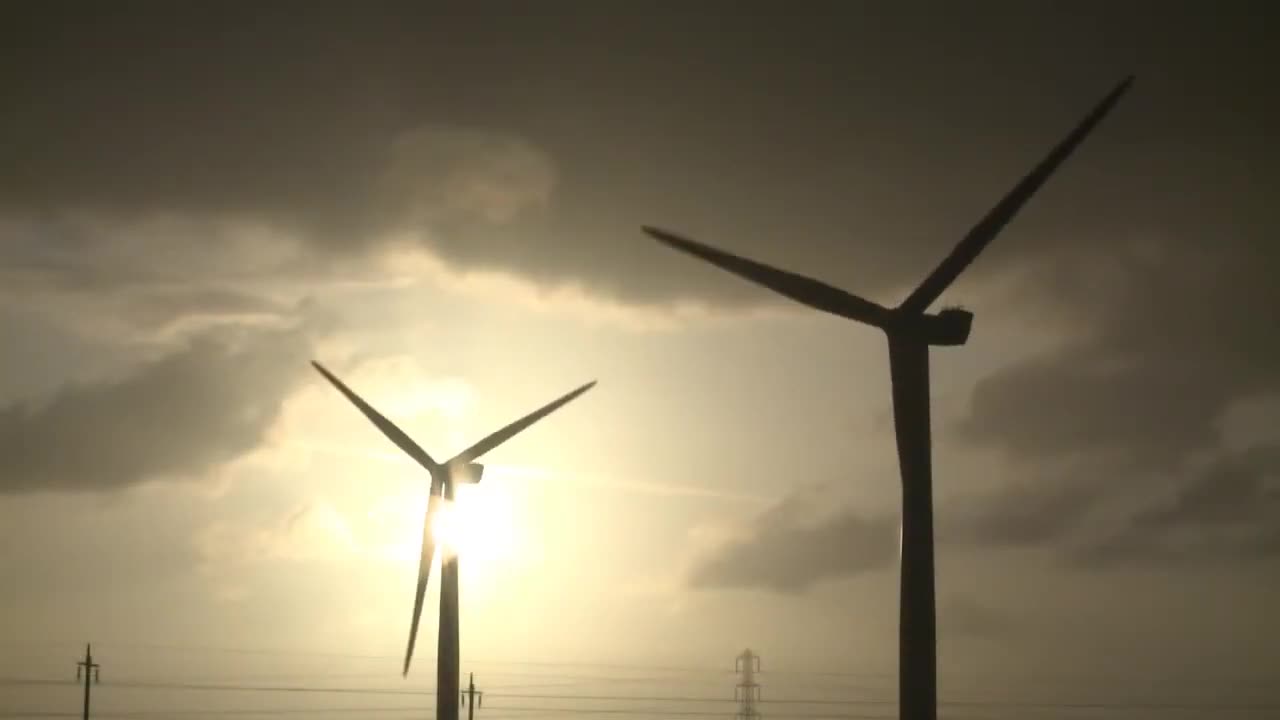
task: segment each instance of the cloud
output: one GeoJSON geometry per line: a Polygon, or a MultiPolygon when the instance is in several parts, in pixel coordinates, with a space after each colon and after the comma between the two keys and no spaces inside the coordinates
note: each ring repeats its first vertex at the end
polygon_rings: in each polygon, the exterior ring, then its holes
{"type": "MultiPolygon", "coordinates": [[[[317,330],[325,323],[312,296],[335,285],[333,275],[324,268],[301,263],[292,238],[235,223],[201,224],[170,216],[128,223],[92,214],[72,213],[59,218],[39,221],[0,217],[0,297],[9,313],[23,322],[37,321],[92,344],[124,348],[174,344],[213,330],[247,326],[274,327],[302,316],[317,330]]],[[[353,277],[369,271],[365,264],[346,270],[353,277]]]]}
{"type": "Polygon", "coordinates": [[[1256,310],[1280,304],[1280,288],[1271,280],[1280,266],[1280,254],[1270,242],[1254,248],[1233,245],[1230,251],[1135,243],[1081,256],[1062,255],[1058,262],[1034,269],[1028,281],[1052,290],[1052,301],[1044,300],[1044,310],[1075,329],[1068,341],[1055,351],[1022,361],[981,381],[973,393],[969,417],[957,428],[962,436],[976,443],[1001,447],[1013,454],[1040,458],[1117,448],[1145,465],[1174,466],[1194,452],[1218,446],[1217,422],[1235,404],[1280,387],[1280,338],[1263,330],[1256,310]]]}
{"type": "Polygon", "coordinates": [[[1213,460],[1177,488],[1172,498],[1147,506],[1131,514],[1120,528],[1109,535],[1075,549],[1070,558],[1081,567],[1110,568],[1150,565],[1159,566],[1196,565],[1233,566],[1272,561],[1280,554],[1280,446],[1271,445],[1257,447],[1213,460]]]}
{"type": "Polygon", "coordinates": [[[1088,514],[1099,502],[1097,484],[1077,478],[1075,483],[1058,481],[1046,486],[1021,483],[982,493],[972,493],[957,499],[935,512],[936,536],[939,543],[959,543],[974,546],[1015,548],[1052,545],[1068,537],[1079,528],[1088,514]]]}
{"type": "Polygon", "coordinates": [[[695,588],[754,588],[786,593],[801,593],[820,581],[880,570],[891,566],[898,553],[898,523],[896,517],[866,517],[842,508],[833,513],[823,488],[800,490],[761,513],[742,535],[720,543],[695,563],[687,579],[688,584],[695,588]]]}
{"type": "MultiPolygon", "coordinates": [[[[1047,549],[1059,565],[1086,570],[1147,565],[1241,565],[1269,560],[1280,552],[1280,448],[1265,444],[1234,453],[1206,455],[1193,470],[1176,475],[1163,473],[1125,478],[1108,474],[1118,466],[1108,457],[1041,468],[1013,467],[1011,474],[1023,480],[999,483],[991,489],[954,495],[935,507],[935,538],[939,549],[1047,549]],[[1126,502],[1133,509],[1116,513],[1126,502]]],[[[871,512],[841,500],[822,488],[803,488],[790,493],[735,532],[724,532],[697,550],[684,584],[697,589],[759,589],[785,593],[803,592],[815,585],[894,567],[898,556],[898,512],[871,512]]],[[[985,620],[979,610],[967,606],[955,608],[957,624],[974,623],[974,633],[985,620]]]]}
{"type": "MultiPolygon", "coordinates": [[[[237,10],[212,9],[193,15],[158,7],[74,16],[54,7],[16,19],[15,33],[45,40],[7,47],[9,105],[0,132],[19,139],[0,168],[0,210],[41,221],[69,212],[92,212],[130,221],[166,213],[199,222],[236,221],[299,237],[308,249],[348,257],[398,240],[415,243],[461,270],[501,270],[549,285],[576,285],[631,302],[667,302],[682,298],[719,304],[773,302],[768,296],[659,248],[638,233],[640,223],[665,223],[876,295],[899,290],[925,273],[971,223],[1065,132],[1115,78],[1106,61],[1045,86],[1043,65],[1021,86],[988,71],[966,73],[971,92],[955,94],[932,63],[890,62],[903,77],[886,77],[874,60],[910,51],[873,27],[916,20],[885,9],[876,23],[837,23],[867,36],[824,35],[806,19],[735,15],[733,23],[768,24],[773,37],[805,38],[803,53],[766,51],[745,39],[759,32],[726,33],[724,13],[699,7],[677,21],[640,11],[624,20],[565,6],[519,19],[519,32],[486,15],[451,10],[446,23],[430,11],[404,7],[309,9],[307,24],[284,8],[255,13],[251,22],[237,10]],[[551,48],[540,40],[539,26],[550,32],[573,31],[612,50],[595,58],[551,48]],[[838,84],[859,83],[872,94],[836,92],[812,70],[834,64],[855,70],[838,84]],[[734,72],[670,72],[672,68],[735,68],[734,72]],[[456,43],[469,33],[493,42],[456,43]]],[[[1118,183],[1136,197],[1130,215],[1152,210],[1152,197],[1164,190],[1139,151],[1120,151],[1126,137],[1185,148],[1167,127],[1184,115],[1149,97],[1127,102],[1021,217],[1010,238],[973,270],[989,277],[1058,246],[1109,247],[1118,203],[1088,180],[1123,167],[1118,183]],[[1141,123],[1161,123],[1158,138],[1141,123]]],[[[1146,29],[1131,39],[1165,62],[1168,42],[1144,17],[1112,18],[1108,25],[1133,23],[1146,29]]],[[[1062,32],[1055,30],[1032,44],[1060,69],[1062,32]]],[[[993,18],[965,12],[954,23],[989,23],[993,18]]],[[[1023,28],[1008,36],[1031,37],[1045,28],[1023,28]]],[[[924,43],[942,56],[960,48],[924,43]]],[[[1182,82],[1206,82],[1202,69],[1182,82]]],[[[1181,198],[1201,188],[1175,187],[1181,198]]]]}
{"type": "MultiPolygon", "coordinates": [[[[85,240],[47,226],[76,212],[130,227],[163,216],[188,224],[169,232],[169,240],[199,234],[208,248],[227,248],[252,235],[255,247],[284,245],[286,264],[347,264],[384,249],[422,248],[456,272],[490,271],[630,305],[691,301],[715,307],[782,301],[664,249],[639,234],[640,223],[666,224],[739,251],[828,279],[887,302],[931,268],[957,238],[1102,94],[1128,55],[1066,73],[1061,31],[1001,13],[999,18],[961,12],[939,27],[998,21],[1044,56],[1035,62],[1014,50],[1027,85],[1017,85],[995,48],[985,48],[1004,75],[963,63],[889,63],[905,75],[893,80],[877,70],[886,53],[909,53],[882,33],[817,37],[810,20],[769,18],[771,38],[804,32],[806,52],[777,56],[726,31],[704,36],[697,28],[724,27],[723,13],[697,9],[678,22],[641,12],[623,22],[573,9],[573,28],[610,46],[609,56],[591,61],[545,47],[533,26],[564,32],[565,7],[520,20],[521,31],[494,27],[492,17],[451,11],[447,23],[409,8],[311,10],[303,26],[287,10],[260,11],[250,22],[237,11],[212,9],[193,16],[157,7],[69,19],[56,8],[24,17],[14,32],[45,40],[8,47],[10,105],[22,110],[0,117],[0,132],[22,140],[0,165],[0,213],[39,224],[44,252],[84,250],[85,240]],[[867,104],[864,93],[827,92],[812,69],[834,65],[861,69],[839,83],[893,88],[867,104]],[[714,77],[670,68],[741,67],[714,77]],[[467,33],[502,40],[460,47],[454,39],[467,33]],[[973,92],[953,92],[962,79],[973,92]]],[[[1237,220],[1267,212],[1270,194],[1241,166],[1257,133],[1226,109],[1256,100],[1257,63],[1224,75],[1166,51],[1187,45],[1137,15],[1113,14],[1097,27],[1126,29],[1126,42],[1179,81],[1180,97],[1145,79],[956,288],[958,296],[1037,267],[1043,271],[1002,312],[1093,301],[1092,279],[1113,265],[1136,226],[1158,257],[1198,248],[1211,260],[1265,245],[1261,224],[1237,220]],[[1187,152],[1193,132],[1232,140],[1219,156],[1187,152]],[[1232,95],[1191,118],[1186,97],[1232,95]]],[[[977,432],[1017,434],[1017,393],[1011,379],[984,386],[977,432]]],[[[1017,443],[1053,445],[1064,428],[1031,425],[1017,443]]],[[[1138,279],[1132,298],[1165,298],[1158,271],[1138,279]]],[[[1142,316],[1150,335],[1170,329],[1185,311],[1142,316]]],[[[1231,275],[1238,293],[1266,292],[1265,274],[1231,275]]],[[[841,27],[914,27],[914,18],[884,9],[877,23],[841,27]]],[[[227,262],[243,275],[265,264],[251,253],[230,252],[227,262]]],[[[1073,16],[1057,20],[1086,33],[1104,32],[1073,16]]],[[[942,56],[961,50],[941,38],[925,45],[942,56]]],[[[1173,371],[1151,379],[1153,391],[1184,378],[1173,371]]],[[[1237,62],[1235,38],[1216,58],[1237,62]]],[[[1027,372],[1061,376],[1047,360],[1027,372]]],[[[733,22],[760,23],[748,13],[733,22]]],[[[1207,42],[1199,23],[1193,41],[1207,42]]],[[[1201,405],[1218,402],[1208,389],[1201,405]]]]}
{"type": "Polygon", "coordinates": [[[65,386],[44,401],[11,405],[0,411],[0,461],[3,465],[1,493],[21,493],[41,491],[106,491],[152,480],[195,478],[258,447],[279,415],[284,398],[306,374],[309,341],[302,327],[228,331],[201,335],[180,349],[153,360],[117,379],[65,386]]]}
{"type": "MultiPolygon", "coordinates": [[[[29,18],[56,45],[67,41],[68,48],[29,46],[14,51],[27,57],[30,72],[16,88],[24,111],[0,120],[4,134],[25,139],[0,172],[0,215],[39,227],[45,255],[67,254],[102,241],[102,236],[71,232],[63,223],[68,217],[94,217],[96,225],[114,224],[134,229],[159,222],[176,243],[195,232],[203,236],[207,256],[222,253],[243,273],[252,271],[260,258],[236,251],[246,236],[278,245],[280,237],[343,261],[409,238],[446,257],[474,257],[472,243],[490,258],[496,255],[479,230],[503,225],[546,210],[556,183],[555,165],[547,154],[516,134],[487,126],[451,123],[442,112],[405,114],[364,93],[377,80],[357,74],[333,74],[349,57],[335,57],[292,17],[264,14],[262,30],[278,21],[283,35],[225,35],[232,17],[210,17],[206,29],[173,30],[187,39],[177,45],[148,43],[148,30],[160,17],[100,17],[103,25],[86,33],[52,15],[29,18]],[[61,53],[73,46],[100,59],[87,64],[61,53]],[[319,53],[310,69],[284,59],[319,53]],[[209,83],[209,67],[236,81],[209,83]],[[92,108],[95,123],[74,121],[92,108]]],[[[379,41],[339,18],[314,16],[316,24],[347,35],[372,57],[379,41]]],[[[130,253],[132,261],[144,266],[156,258],[130,253]]],[[[290,262],[316,262],[299,252],[290,262]]]]}
{"type": "MultiPolygon", "coordinates": [[[[1258,443],[1272,419],[1260,416],[1231,423],[1238,410],[1280,391],[1280,335],[1262,329],[1261,309],[1280,305],[1280,286],[1272,280],[1280,270],[1280,255],[1270,241],[1246,245],[1247,234],[1197,246],[1186,244],[1188,237],[1132,237],[1107,250],[1067,251],[1028,269],[1023,281],[1040,289],[1040,298],[1031,307],[1064,330],[1064,338],[1055,348],[1012,363],[978,381],[964,419],[941,432],[971,447],[995,451],[1026,470],[1020,500],[1054,509],[1046,518],[1078,523],[1082,516],[1136,502],[1141,506],[1158,505],[1167,489],[1188,481],[1202,493],[1185,497],[1181,508],[1143,514],[1114,538],[1085,540],[1086,550],[1068,550],[1071,563],[1088,568],[1114,563],[1232,560],[1258,539],[1227,541],[1207,513],[1214,503],[1243,500],[1216,494],[1235,491],[1265,507],[1266,502],[1239,479],[1254,462],[1239,456],[1241,442],[1258,443]],[[1092,458],[1091,466],[1069,479],[1044,469],[1092,458]]],[[[1049,545],[1067,538],[1037,521],[1026,526],[1033,534],[1022,539],[1023,545],[1049,545]]],[[[996,516],[987,531],[1002,533],[996,516]]],[[[1003,506],[1012,499],[994,498],[1003,506]]]]}
{"type": "MultiPolygon", "coordinates": [[[[735,532],[722,534],[698,550],[685,582],[693,588],[753,588],[788,593],[802,592],[818,584],[896,567],[901,516],[895,511],[870,512],[832,495],[829,488],[802,488],[787,495],[735,532]]],[[[935,510],[935,538],[940,547],[1020,548],[1065,546],[1097,503],[1096,485],[1059,483],[1048,490],[1024,484],[954,497],[935,510]]]]}

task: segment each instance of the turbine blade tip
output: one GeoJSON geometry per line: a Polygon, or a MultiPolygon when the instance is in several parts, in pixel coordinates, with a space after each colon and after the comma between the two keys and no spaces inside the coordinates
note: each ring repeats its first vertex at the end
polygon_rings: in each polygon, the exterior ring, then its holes
{"type": "Polygon", "coordinates": [[[642,225],[642,231],[654,238],[665,243],[679,242],[681,239],[673,233],[654,226],[642,225]]]}

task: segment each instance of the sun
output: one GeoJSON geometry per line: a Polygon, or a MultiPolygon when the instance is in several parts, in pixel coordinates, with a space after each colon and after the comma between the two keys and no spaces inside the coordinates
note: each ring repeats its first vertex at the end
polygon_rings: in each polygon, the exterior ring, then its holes
{"type": "MultiPolygon", "coordinates": [[[[429,531],[439,555],[459,557],[467,582],[487,582],[498,575],[497,568],[506,565],[521,565],[527,560],[521,519],[510,491],[499,482],[492,483],[487,480],[485,484],[459,487],[455,501],[441,501],[429,531]]],[[[406,567],[418,568],[428,497],[423,493],[407,493],[402,495],[384,497],[370,516],[379,528],[381,556],[406,567]]]]}
{"type": "Polygon", "coordinates": [[[515,549],[515,515],[508,496],[495,486],[465,486],[460,488],[455,501],[442,500],[431,527],[431,534],[441,551],[462,558],[469,568],[483,567],[511,556],[515,549]]]}
{"type": "Polygon", "coordinates": [[[445,552],[457,553],[459,544],[465,541],[460,535],[458,528],[458,516],[461,512],[456,501],[441,500],[431,526],[431,536],[437,547],[445,552]]]}

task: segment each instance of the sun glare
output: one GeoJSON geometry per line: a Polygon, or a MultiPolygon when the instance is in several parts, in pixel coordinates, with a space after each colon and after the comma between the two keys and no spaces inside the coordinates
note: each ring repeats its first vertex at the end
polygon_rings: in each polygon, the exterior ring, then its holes
{"type": "Polygon", "coordinates": [[[500,561],[511,555],[515,548],[515,516],[508,496],[498,486],[461,487],[456,501],[442,501],[431,529],[432,536],[443,552],[455,554],[464,560],[470,568],[482,567],[496,561],[500,561]]]}
{"type": "Polygon", "coordinates": [[[446,552],[456,553],[458,549],[459,538],[457,528],[460,511],[457,506],[457,502],[452,502],[445,500],[440,502],[438,509],[431,528],[431,535],[437,546],[446,552]]]}

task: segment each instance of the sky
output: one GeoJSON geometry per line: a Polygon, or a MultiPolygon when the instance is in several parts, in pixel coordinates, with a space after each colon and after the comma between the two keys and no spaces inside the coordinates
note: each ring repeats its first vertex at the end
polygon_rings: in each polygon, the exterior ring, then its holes
{"type": "Polygon", "coordinates": [[[1138,76],[1133,90],[942,300],[976,312],[970,343],[932,353],[941,718],[1274,717],[1280,697],[1265,681],[1280,663],[1280,375],[1278,211],[1276,53],[1255,4],[611,2],[279,3],[264,5],[46,2],[8,17],[0,50],[0,336],[0,717],[81,712],[74,662],[90,641],[103,670],[93,707],[105,716],[194,717],[201,713],[430,716],[437,586],[430,586],[414,670],[400,678],[428,480],[308,366],[319,359],[440,459],[587,380],[599,386],[487,456],[484,481],[459,492],[463,665],[486,693],[484,720],[601,711],[666,718],[733,713],[734,658],[746,647],[761,654],[765,717],[894,717],[896,690],[898,484],[884,343],[879,333],[795,305],[654,243],[639,227],[652,224],[896,304],[979,217],[1124,75],[1138,76]]]}

